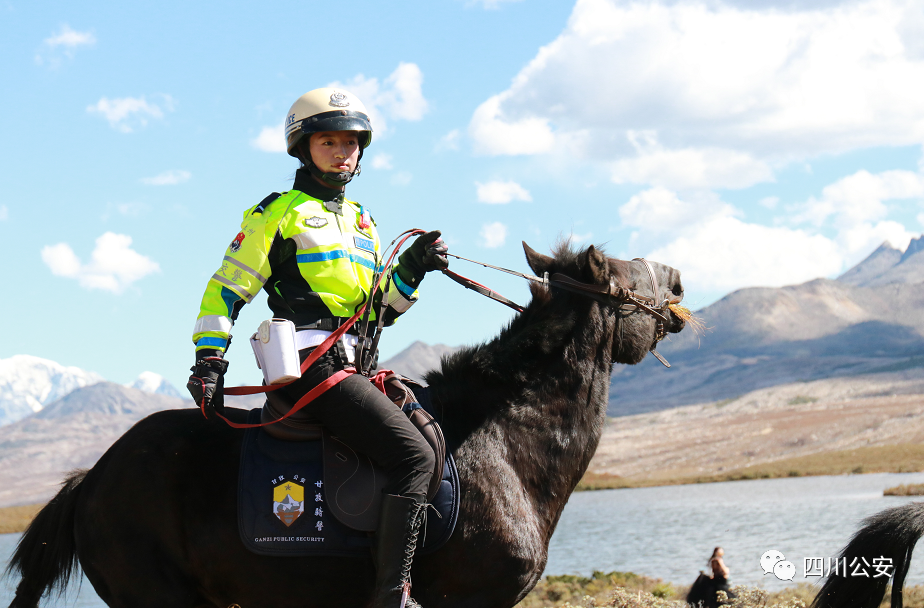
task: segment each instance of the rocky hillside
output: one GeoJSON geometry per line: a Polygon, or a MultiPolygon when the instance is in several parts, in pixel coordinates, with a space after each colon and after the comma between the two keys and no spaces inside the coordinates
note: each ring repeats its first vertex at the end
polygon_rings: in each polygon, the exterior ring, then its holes
{"type": "Polygon", "coordinates": [[[593,473],[617,476],[631,485],[685,480],[716,478],[745,469],[771,471],[775,464],[783,476],[795,472],[858,472],[918,470],[922,463],[924,435],[924,375],[914,370],[782,384],[750,392],[733,399],[609,419],[590,468],[593,473]],[[839,465],[850,463],[845,470],[837,471],[839,465]]]}
{"type": "Polygon", "coordinates": [[[73,391],[39,411],[13,423],[0,427],[0,507],[39,502],[51,498],[66,472],[75,468],[92,466],[111,444],[138,420],[156,411],[192,407],[191,401],[150,393],[108,382],[100,382],[73,391]]]}
{"type": "Polygon", "coordinates": [[[619,366],[614,370],[609,409],[610,415],[624,415],[736,397],[753,390],[788,383],[909,369],[924,375],[924,242],[915,238],[904,253],[885,244],[836,280],[821,279],[782,288],[751,288],[738,290],[696,313],[709,329],[701,337],[686,330],[658,348],[672,363],[672,369],[665,369],[652,360],[636,366],[619,366]]]}

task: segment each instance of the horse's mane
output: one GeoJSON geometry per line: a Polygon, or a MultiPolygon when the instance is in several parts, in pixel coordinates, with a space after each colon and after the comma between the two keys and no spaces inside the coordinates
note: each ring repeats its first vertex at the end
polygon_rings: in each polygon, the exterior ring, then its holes
{"type": "MultiPolygon", "coordinates": [[[[554,392],[554,387],[572,383],[581,372],[574,348],[562,353],[563,342],[573,333],[577,319],[587,319],[591,314],[591,300],[577,296],[553,297],[546,286],[530,283],[531,298],[524,311],[509,321],[495,337],[482,343],[466,347],[443,357],[439,368],[429,372],[424,376],[439,404],[451,418],[476,418],[469,421],[475,425],[487,415],[486,407],[496,410],[530,401],[539,394],[554,392]],[[537,378],[532,371],[540,367],[548,372],[537,378]]],[[[541,269],[533,268],[535,272],[561,273],[582,281],[593,281],[589,267],[589,248],[576,249],[566,242],[560,242],[555,246],[552,257],[542,260],[549,265],[541,269]]]]}

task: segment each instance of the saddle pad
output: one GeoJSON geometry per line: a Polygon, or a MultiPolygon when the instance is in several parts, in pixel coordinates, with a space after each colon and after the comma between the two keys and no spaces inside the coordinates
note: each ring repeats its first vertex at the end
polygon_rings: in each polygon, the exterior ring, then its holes
{"type": "MultiPolygon", "coordinates": [[[[323,481],[322,450],[321,441],[292,442],[273,438],[259,428],[245,430],[241,453],[238,494],[238,520],[241,539],[247,549],[257,554],[279,556],[369,556],[373,538],[370,534],[353,530],[339,522],[328,512],[323,481]]],[[[447,454],[440,488],[431,502],[439,516],[429,509],[425,530],[417,553],[422,555],[436,550],[448,540],[455,527],[459,506],[459,483],[457,470],[451,455],[447,454]]],[[[261,407],[249,411],[248,423],[260,422],[261,407]]]]}

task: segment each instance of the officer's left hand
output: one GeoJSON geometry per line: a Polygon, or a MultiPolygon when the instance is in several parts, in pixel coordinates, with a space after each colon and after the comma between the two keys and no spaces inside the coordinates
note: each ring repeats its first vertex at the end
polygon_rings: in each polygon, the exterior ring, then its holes
{"type": "Polygon", "coordinates": [[[449,264],[447,255],[448,246],[441,238],[441,231],[435,230],[419,236],[404,255],[402,254],[400,262],[409,266],[413,269],[415,275],[420,276],[427,272],[448,268],[449,264]]]}

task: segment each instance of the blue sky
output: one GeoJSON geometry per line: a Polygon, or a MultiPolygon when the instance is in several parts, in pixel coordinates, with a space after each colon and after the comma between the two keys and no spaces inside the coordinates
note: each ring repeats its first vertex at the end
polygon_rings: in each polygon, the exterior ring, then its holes
{"type": "MultiPolygon", "coordinates": [[[[203,288],[239,227],[242,212],[271,192],[289,189],[297,163],[282,152],[281,124],[290,103],[307,90],[337,83],[359,96],[372,111],[376,136],[347,195],[371,209],[384,241],[407,228],[441,229],[454,253],[525,271],[520,240],[545,252],[560,238],[603,245],[616,257],[644,256],[682,269],[689,306],[699,309],[738,287],[785,285],[842,273],[887,239],[901,249],[924,229],[924,173],[924,12],[919,3],[894,0],[813,3],[810,11],[787,2],[643,1],[446,0],[435,2],[351,2],[348,9],[318,2],[228,3],[1,2],[0,61],[4,94],[0,175],[0,253],[5,261],[0,358],[27,353],[83,368],[123,383],[150,369],[182,387],[193,356],[190,338],[203,288]]],[[[422,285],[420,302],[382,339],[383,358],[418,340],[455,345],[489,339],[509,317],[508,310],[433,274],[422,285]]],[[[260,379],[245,339],[268,314],[261,298],[242,312],[230,354],[230,383],[254,382],[260,379]]],[[[528,299],[524,282],[455,260],[453,268],[520,301],[528,299]]]]}

